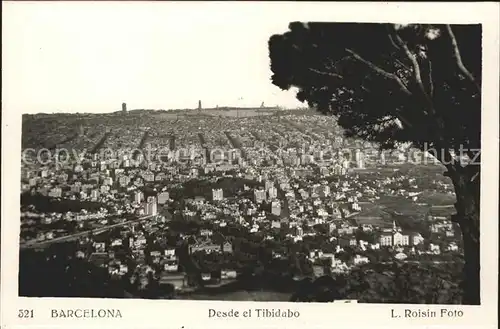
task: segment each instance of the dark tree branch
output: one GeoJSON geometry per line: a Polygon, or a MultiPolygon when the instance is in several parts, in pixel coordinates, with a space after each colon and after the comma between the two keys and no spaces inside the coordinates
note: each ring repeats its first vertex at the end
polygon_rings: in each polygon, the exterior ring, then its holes
{"type": "MultiPolygon", "coordinates": [[[[413,127],[413,126],[409,120],[405,118],[401,112],[400,111],[396,111],[399,113],[395,113],[394,116],[401,121],[402,124],[409,128],[413,127]]],[[[363,90],[369,93],[373,92],[372,91],[368,89],[363,85],[361,84],[359,87],[363,90]]],[[[390,119],[386,119],[389,120],[395,120],[392,118],[390,119]]],[[[385,123],[385,120],[384,121],[385,123]]]]}
{"type": "Polygon", "coordinates": [[[388,37],[391,43],[396,49],[400,50],[400,48],[394,41],[390,33],[388,33],[388,37]]]}
{"type": "Polygon", "coordinates": [[[406,95],[411,96],[412,94],[397,75],[388,72],[377,66],[371,62],[368,61],[363,58],[358,54],[350,49],[345,49],[348,53],[352,54],[353,57],[366,65],[376,72],[385,77],[389,79],[391,79],[397,82],[400,87],[400,88],[406,95]]]}
{"type": "Polygon", "coordinates": [[[446,167],[448,171],[448,175],[456,175],[457,171],[457,169],[455,165],[455,161],[451,154],[450,154],[449,150],[441,147],[437,147],[437,157],[440,162],[446,167]]]}
{"type": "Polygon", "coordinates": [[[369,92],[371,91],[364,86],[365,85],[360,85],[360,88],[365,91],[368,92],[369,92]]]}
{"type": "Polygon", "coordinates": [[[389,117],[383,118],[377,122],[375,123],[378,124],[384,124],[390,122],[390,123],[394,123],[395,118],[391,116],[387,116],[389,117]]]}
{"type": "Polygon", "coordinates": [[[334,61],[330,58],[329,57],[327,58],[329,61],[329,68],[333,68],[338,64],[343,61],[351,58],[351,56],[346,56],[336,61],[334,61]]]}
{"type": "Polygon", "coordinates": [[[473,182],[480,178],[480,173],[479,171],[477,172],[471,177],[470,182],[473,182]]]}
{"type": "Polygon", "coordinates": [[[376,122],[375,125],[381,127],[381,129],[386,128],[387,128],[386,124],[389,123],[392,125],[396,125],[398,124],[394,121],[398,120],[402,122],[401,123],[407,125],[405,126],[411,127],[411,124],[403,117],[398,114],[393,114],[395,115],[390,115],[390,116],[384,119],[382,119],[376,122]]]}
{"type": "Polygon", "coordinates": [[[447,30],[450,37],[454,53],[454,57],[456,61],[456,63],[459,69],[476,87],[479,92],[481,92],[481,88],[474,77],[470,71],[468,71],[464,64],[463,64],[458,44],[455,36],[450,25],[446,25],[447,30]]]}
{"type": "Polygon", "coordinates": [[[429,70],[428,78],[429,80],[429,93],[431,97],[433,97],[434,91],[434,86],[432,72],[432,63],[430,59],[428,60],[429,70]]]}
{"type": "Polygon", "coordinates": [[[409,67],[405,64],[396,58],[394,58],[394,61],[399,64],[403,67],[408,70],[411,70],[410,67],[409,67]]]}
{"type": "Polygon", "coordinates": [[[330,72],[326,72],[318,70],[313,68],[309,68],[310,71],[321,75],[325,75],[334,77],[342,79],[343,77],[342,75],[330,72]]]}
{"type": "Polygon", "coordinates": [[[422,80],[420,67],[417,60],[416,55],[411,52],[405,42],[396,34],[395,36],[397,41],[399,45],[403,50],[407,57],[410,61],[412,63],[414,76],[415,80],[421,91],[424,97],[429,104],[431,110],[434,110],[434,108],[431,101],[429,96],[426,91],[422,80]]]}
{"type": "Polygon", "coordinates": [[[399,120],[408,127],[411,128],[412,126],[412,125],[409,120],[406,119],[401,113],[397,113],[396,115],[399,120]]]}
{"type": "MultiPolygon", "coordinates": [[[[426,101],[429,108],[433,115],[436,116],[436,111],[432,99],[426,91],[422,80],[420,67],[417,60],[416,55],[411,52],[406,44],[395,31],[394,35],[396,40],[412,64],[413,65],[414,77],[416,82],[419,87],[425,101],[426,101]]],[[[439,118],[436,118],[440,129],[444,129],[444,128],[439,118]]],[[[428,82],[432,84],[431,80],[428,82]]],[[[427,114],[425,110],[424,113],[427,114]]]]}

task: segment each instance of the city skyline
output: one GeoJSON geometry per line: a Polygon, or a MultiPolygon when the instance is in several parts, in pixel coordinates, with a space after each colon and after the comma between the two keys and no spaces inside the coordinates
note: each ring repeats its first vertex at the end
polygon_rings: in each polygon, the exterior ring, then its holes
{"type": "MultiPolygon", "coordinates": [[[[77,115],[24,116],[23,150],[39,150],[55,141],[58,149],[89,149],[81,159],[48,164],[42,157],[21,163],[20,295],[111,297],[153,298],[239,300],[238,294],[260,285],[262,298],[269,301],[307,301],[309,297],[300,293],[297,284],[309,279],[320,282],[330,276],[335,278],[361,275],[368,282],[381,284],[369,271],[383,267],[390,271],[394,259],[404,265],[401,270],[415,273],[414,278],[422,273],[420,266],[440,264],[454,281],[458,278],[462,246],[457,229],[450,220],[454,197],[450,180],[442,176],[443,167],[423,160],[415,164],[400,150],[383,158],[367,143],[344,137],[333,116],[305,115],[300,111],[284,111],[281,117],[268,114],[266,120],[255,116],[208,116],[194,110],[190,115],[160,117],[150,112],[144,112],[133,119],[126,115],[89,115],[85,120],[83,134],[72,134],[77,115]],[[58,264],[42,261],[49,254],[75,254],[74,264],[101,270],[92,288],[59,292],[57,287],[42,282],[36,290],[30,285],[32,268],[55,268],[58,264]],[[357,151],[349,159],[338,149],[341,145],[357,151]],[[331,145],[324,153],[315,148],[300,148],[305,142],[312,146],[331,145]],[[113,157],[103,149],[115,149],[119,152],[113,157]],[[188,156],[182,151],[189,147],[196,151],[188,156]],[[216,293],[219,288],[230,289],[227,294],[216,293]],[[150,148],[152,157],[140,154],[150,148]],[[111,289],[99,288],[108,281],[111,289]],[[216,149],[218,156],[206,158],[216,149]],[[169,149],[168,155],[161,155],[162,149],[169,149]],[[149,129],[136,129],[138,125],[149,129]]],[[[387,302],[382,292],[358,293],[348,283],[342,291],[332,286],[326,301],[387,302]]],[[[431,303],[461,303],[455,284],[431,303]]],[[[84,270],[71,280],[84,283],[89,275],[84,270]]],[[[435,273],[426,286],[441,279],[435,273]]],[[[61,272],[58,282],[67,282],[61,272]]]]}
{"type": "MultiPolygon", "coordinates": [[[[5,313],[24,322],[45,320],[33,306],[56,297],[61,306],[45,307],[53,318],[121,317],[106,309],[113,306],[112,298],[134,309],[140,299],[150,300],[148,310],[171,301],[161,322],[178,328],[190,325],[198,311],[196,301],[214,302],[233,311],[232,301],[271,321],[300,316],[303,323],[321,322],[311,312],[327,315],[339,304],[357,304],[365,321],[431,321],[440,317],[471,324],[487,320],[496,276],[483,268],[496,260],[494,250],[497,225],[484,220],[495,215],[498,162],[496,104],[498,42],[497,23],[486,6],[480,20],[474,7],[425,4],[338,3],[330,10],[322,3],[268,3],[62,2],[12,2],[5,5],[3,77],[4,157],[4,198],[5,210],[2,281],[13,282],[3,293],[13,301],[5,313]],[[193,302],[192,316],[177,321],[177,305],[193,302]],[[271,314],[261,314],[267,302],[273,302],[271,314]],[[297,315],[273,311],[297,309],[297,315]],[[93,299],[89,308],[77,304],[93,299]]],[[[347,314],[345,323],[352,326],[358,321],[347,314]]],[[[216,305],[207,318],[218,318],[216,305]]],[[[135,318],[157,320],[153,314],[135,318]]]]}

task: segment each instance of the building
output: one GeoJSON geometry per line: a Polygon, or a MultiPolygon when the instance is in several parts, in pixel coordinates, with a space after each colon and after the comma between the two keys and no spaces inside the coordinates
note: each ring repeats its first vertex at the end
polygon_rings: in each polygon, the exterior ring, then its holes
{"type": "Polygon", "coordinates": [[[392,240],[392,234],[387,233],[382,233],[379,239],[379,242],[381,246],[391,246],[393,245],[392,240]]]}
{"type": "Polygon", "coordinates": [[[265,189],[268,190],[272,188],[273,186],[274,188],[274,183],[272,181],[266,180],[265,183],[265,189]]]}
{"type": "Polygon", "coordinates": [[[278,194],[277,187],[276,189],[273,185],[273,187],[270,187],[268,191],[269,199],[272,200],[277,198],[278,194]]]}
{"type": "Polygon", "coordinates": [[[223,190],[221,189],[212,189],[212,197],[214,201],[219,201],[223,200],[223,190]]]}
{"type": "Polygon", "coordinates": [[[420,233],[417,233],[412,236],[412,244],[414,245],[418,245],[422,243],[423,243],[424,239],[420,233]]]}
{"type": "Polygon", "coordinates": [[[266,201],[266,191],[262,189],[259,189],[254,191],[255,202],[257,203],[261,203],[265,201],[266,201]]]}
{"type": "Polygon", "coordinates": [[[141,203],[144,199],[144,193],[141,191],[136,191],[134,197],[134,201],[137,203],[141,203]]]}
{"type": "Polygon", "coordinates": [[[177,272],[178,270],[178,261],[176,260],[167,260],[163,265],[165,271],[168,272],[177,272]]]}
{"type": "Polygon", "coordinates": [[[326,185],[322,187],[320,195],[322,196],[320,197],[326,198],[330,196],[331,192],[330,187],[327,185],[326,185]]]}
{"type": "Polygon", "coordinates": [[[361,169],[365,168],[364,167],[364,157],[362,153],[359,149],[356,149],[355,154],[355,158],[356,168],[361,169]]]}
{"type": "Polygon", "coordinates": [[[332,218],[335,219],[341,219],[342,217],[342,213],[340,209],[336,206],[334,206],[332,210],[332,218]]]}
{"type": "Polygon", "coordinates": [[[227,241],[222,245],[222,251],[225,252],[229,253],[233,253],[233,247],[231,242],[227,241]]]}
{"type": "Polygon", "coordinates": [[[154,216],[157,215],[157,201],[155,197],[153,196],[149,196],[147,199],[146,208],[146,212],[145,210],[146,215],[150,215],[154,216]]]}
{"type": "Polygon", "coordinates": [[[319,175],[325,177],[330,175],[330,173],[329,169],[323,166],[324,167],[319,167],[319,175]]]}
{"type": "Polygon", "coordinates": [[[349,235],[354,234],[357,229],[357,227],[349,224],[350,223],[344,222],[337,229],[337,233],[340,235],[349,235]]]}
{"type": "Polygon", "coordinates": [[[382,151],[380,151],[380,162],[381,164],[385,164],[386,162],[385,153],[382,149],[382,151]]]}
{"type": "Polygon", "coordinates": [[[271,213],[274,215],[279,216],[281,213],[281,203],[278,201],[273,201],[271,204],[271,213]]]}
{"type": "Polygon", "coordinates": [[[430,229],[432,233],[440,233],[450,231],[454,230],[453,229],[453,225],[451,221],[449,220],[441,220],[439,221],[434,223],[430,225],[430,229]]]}
{"type": "Polygon", "coordinates": [[[125,102],[123,103],[122,104],[122,113],[126,113],[127,111],[127,106],[125,102]]]}
{"type": "Polygon", "coordinates": [[[403,234],[400,232],[396,232],[394,233],[393,234],[393,245],[396,246],[406,246],[410,245],[410,239],[409,235],[405,234],[403,234]]]}
{"type": "Polygon", "coordinates": [[[328,233],[330,234],[334,233],[337,228],[336,224],[332,222],[328,223],[328,233]]]}
{"type": "Polygon", "coordinates": [[[393,226],[392,230],[387,230],[382,233],[379,239],[380,246],[408,246],[412,244],[414,245],[419,244],[423,242],[423,237],[419,234],[410,234],[402,232],[400,228],[396,226],[395,220],[393,222],[393,226]]]}
{"type": "Polygon", "coordinates": [[[62,189],[58,187],[54,187],[56,188],[51,189],[49,193],[48,194],[49,197],[58,198],[60,198],[62,195],[62,189]]]}
{"type": "Polygon", "coordinates": [[[129,176],[123,175],[121,176],[120,176],[118,180],[121,187],[125,187],[129,185],[130,181],[131,180],[129,176]]]}
{"type": "Polygon", "coordinates": [[[98,199],[100,194],[98,190],[92,190],[91,193],[91,200],[95,200],[94,201],[98,199]]]}
{"type": "Polygon", "coordinates": [[[235,270],[227,269],[222,269],[221,272],[221,279],[233,279],[237,278],[237,272],[235,270]]]}
{"type": "Polygon", "coordinates": [[[313,270],[313,274],[315,278],[317,278],[325,275],[325,267],[323,266],[318,265],[314,265],[312,266],[313,270]]]}
{"type": "Polygon", "coordinates": [[[369,261],[368,257],[359,255],[356,255],[352,260],[354,265],[359,265],[369,263],[369,261]]]}
{"type": "Polygon", "coordinates": [[[212,243],[210,239],[201,242],[197,242],[189,247],[189,250],[190,254],[201,251],[207,253],[217,252],[221,252],[221,245],[219,244],[212,243]]]}
{"type": "Polygon", "coordinates": [[[175,249],[173,248],[169,248],[164,250],[164,254],[167,259],[171,259],[172,260],[177,259],[175,249]]]}
{"type": "MultiPolygon", "coordinates": [[[[143,179],[147,182],[153,182],[155,179],[155,174],[148,170],[143,173],[142,174],[143,179]]],[[[137,161],[141,162],[143,161],[143,158],[142,157],[141,159],[137,161]]],[[[141,156],[138,156],[138,160],[140,157],[141,156]]]]}
{"type": "Polygon", "coordinates": [[[158,204],[164,205],[169,199],[169,193],[167,192],[160,192],[157,197],[158,199],[158,204]]]}
{"type": "Polygon", "coordinates": [[[104,253],[106,250],[106,246],[105,242],[96,242],[93,244],[96,253],[104,253]]]}

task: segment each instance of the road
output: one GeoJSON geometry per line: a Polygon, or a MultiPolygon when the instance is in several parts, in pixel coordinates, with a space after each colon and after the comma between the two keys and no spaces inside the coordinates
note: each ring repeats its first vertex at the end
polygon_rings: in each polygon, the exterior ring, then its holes
{"type": "MultiPolygon", "coordinates": [[[[422,260],[399,260],[401,261],[397,261],[397,263],[420,264],[454,264],[458,262],[456,261],[450,261],[422,260]]],[[[386,265],[395,263],[395,261],[385,261],[383,262],[378,262],[378,264],[384,264],[386,265]]]]}
{"type": "Polygon", "coordinates": [[[49,240],[38,242],[29,243],[21,244],[20,247],[21,249],[38,248],[43,248],[48,246],[54,243],[58,243],[72,240],[73,239],[93,233],[101,233],[110,229],[138,222],[154,217],[153,215],[149,215],[119,223],[105,226],[94,229],[76,233],[59,237],[49,240]]]}

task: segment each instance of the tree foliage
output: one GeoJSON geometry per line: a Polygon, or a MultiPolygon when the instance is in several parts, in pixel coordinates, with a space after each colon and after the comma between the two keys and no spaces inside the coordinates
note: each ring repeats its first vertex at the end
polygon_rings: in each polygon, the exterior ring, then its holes
{"type": "Polygon", "coordinates": [[[450,265],[435,268],[413,264],[394,264],[379,264],[375,266],[369,264],[355,269],[351,273],[332,276],[323,276],[313,281],[306,279],[300,282],[291,298],[291,301],[300,302],[329,302],[344,299],[352,299],[362,303],[398,303],[421,304],[461,304],[461,296],[459,285],[460,278],[455,277],[456,270],[448,268],[450,265]]]}
{"type": "Polygon", "coordinates": [[[298,99],[307,102],[321,112],[338,116],[339,122],[350,135],[382,143],[387,146],[393,146],[395,142],[412,142],[422,147],[425,142],[433,144],[441,138],[438,133],[443,134],[442,138],[448,147],[457,149],[462,145],[480,146],[481,26],[408,25],[308,23],[304,24],[295,22],[290,24],[290,30],[284,34],[272,36],[269,42],[273,83],[284,90],[294,86],[299,88],[298,99]],[[460,60],[456,59],[456,45],[460,45],[460,60]],[[461,69],[459,62],[468,69],[461,69]]]}
{"type": "Polygon", "coordinates": [[[457,215],[452,218],[460,225],[464,242],[466,284],[465,303],[479,304],[479,213],[481,126],[481,25],[406,24],[308,23],[293,22],[284,34],[272,36],[269,41],[269,48],[273,83],[283,89],[298,87],[297,98],[323,113],[336,116],[346,135],[380,143],[385,148],[408,142],[425,151],[433,149],[437,158],[447,169],[446,175],[450,177],[455,187],[457,215]],[[464,165],[461,160],[464,156],[469,158],[468,164],[464,165]]]}

